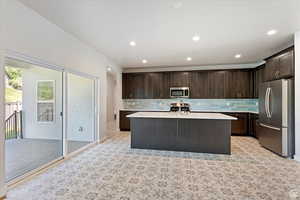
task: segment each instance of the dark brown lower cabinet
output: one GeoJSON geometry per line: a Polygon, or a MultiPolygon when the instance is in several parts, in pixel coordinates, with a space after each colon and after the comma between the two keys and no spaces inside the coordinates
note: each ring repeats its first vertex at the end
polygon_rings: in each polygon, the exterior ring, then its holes
{"type": "Polygon", "coordinates": [[[134,111],[120,111],[119,122],[119,126],[121,131],[130,131],[130,119],[125,116],[135,113],[134,111]]]}
{"type": "Polygon", "coordinates": [[[243,136],[249,135],[248,130],[248,113],[224,113],[224,114],[232,116],[237,118],[237,120],[232,120],[231,127],[232,136],[233,135],[245,135],[243,136]]]}
{"type": "Polygon", "coordinates": [[[257,135],[258,121],[259,115],[257,114],[249,114],[249,135],[255,137],[255,138],[259,137],[257,135]]]}

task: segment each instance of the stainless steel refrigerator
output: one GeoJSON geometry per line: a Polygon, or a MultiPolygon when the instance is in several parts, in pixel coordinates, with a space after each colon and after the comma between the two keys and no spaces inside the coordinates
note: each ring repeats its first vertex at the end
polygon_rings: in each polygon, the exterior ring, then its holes
{"type": "Polygon", "coordinates": [[[261,145],[266,148],[282,156],[287,157],[292,157],[294,154],[294,122],[293,83],[293,79],[283,79],[274,81],[262,83],[260,87],[259,94],[259,119],[258,138],[261,145]]]}

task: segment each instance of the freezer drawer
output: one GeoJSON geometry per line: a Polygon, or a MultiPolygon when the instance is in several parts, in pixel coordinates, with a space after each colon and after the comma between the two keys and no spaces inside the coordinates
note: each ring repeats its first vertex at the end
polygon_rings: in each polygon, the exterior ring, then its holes
{"type": "Polygon", "coordinates": [[[277,130],[269,128],[266,127],[261,124],[259,126],[259,131],[258,129],[259,135],[258,133],[259,142],[262,146],[268,149],[273,152],[278,153],[276,154],[282,155],[282,134],[281,129],[277,130]]]}
{"type": "Polygon", "coordinates": [[[291,138],[288,134],[288,129],[286,128],[281,128],[281,129],[274,127],[269,127],[268,125],[260,124],[259,125],[258,133],[258,138],[261,145],[269,150],[278,154],[285,157],[289,157],[293,155],[293,148],[292,150],[293,145],[291,143],[291,138]]]}

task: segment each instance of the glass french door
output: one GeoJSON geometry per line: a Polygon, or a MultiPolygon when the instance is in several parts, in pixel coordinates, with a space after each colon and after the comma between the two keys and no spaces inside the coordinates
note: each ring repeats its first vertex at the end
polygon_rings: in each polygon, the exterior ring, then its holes
{"type": "Polygon", "coordinates": [[[7,58],[5,61],[5,148],[5,161],[6,181],[10,181],[32,171],[63,157],[63,122],[62,118],[63,98],[63,72],[58,70],[50,69],[36,65],[13,59],[7,58]]]}
{"type": "Polygon", "coordinates": [[[5,132],[5,165],[6,181],[8,182],[27,175],[60,159],[68,154],[79,150],[95,141],[96,119],[95,93],[96,81],[95,79],[67,72],[63,69],[49,68],[10,58],[6,58],[5,63],[5,132]]]}
{"type": "Polygon", "coordinates": [[[76,151],[95,141],[95,80],[82,76],[70,73],[67,73],[67,110],[66,127],[67,125],[66,142],[66,149],[67,153],[71,153],[76,151]]]}

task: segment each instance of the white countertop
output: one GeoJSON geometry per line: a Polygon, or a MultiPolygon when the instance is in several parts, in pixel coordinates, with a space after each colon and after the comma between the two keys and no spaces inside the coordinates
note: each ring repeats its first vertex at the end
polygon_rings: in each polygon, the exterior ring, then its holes
{"type": "MultiPolygon", "coordinates": [[[[207,112],[216,113],[244,113],[259,114],[259,112],[252,111],[238,110],[233,110],[235,111],[229,110],[198,110],[192,109],[191,112],[202,112],[209,113],[207,112]]],[[[155,109],[121,109],[121,111],[125,111],[142,112],[169,112],[169,110],[155,109]]]]}
{"type": "Polygon", "coordinates": [[[226,115],[219,113],[183,113],[185,114],[178,112],[139,112],[132,114],[126,116],[129,118],[163,118],[182,119],[201,119],[220,120],[237,120],[237,118],[226,115]]]}

